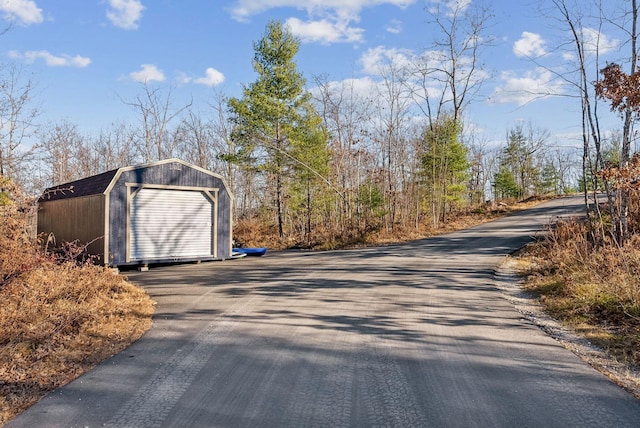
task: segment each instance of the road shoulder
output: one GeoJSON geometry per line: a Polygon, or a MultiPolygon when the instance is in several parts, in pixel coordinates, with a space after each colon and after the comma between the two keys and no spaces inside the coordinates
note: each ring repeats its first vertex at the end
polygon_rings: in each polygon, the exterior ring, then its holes
{"type": "Polygon", "coordinates": [[[569,350],[640,400],[640,371],[634,369],[617,361],[600,348],[595,346],[588,340],[560,323],[545,312],[543,307],[532,293],[527,292],[521,287],[522,279],[517,273],[516,261],[511,257],[507,256],[501,264],[496,268],[494,277],[496,286],[507,300],[514,305],[517,311],[527,320],[538,327],[569,350]]]}

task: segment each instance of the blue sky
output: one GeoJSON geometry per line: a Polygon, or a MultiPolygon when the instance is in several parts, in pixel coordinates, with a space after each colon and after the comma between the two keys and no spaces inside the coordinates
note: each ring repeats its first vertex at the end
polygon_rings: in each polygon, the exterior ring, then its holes
{"type": "MultiPolygon", "coordinates": [[[[256,77],[251,66],[253,43],[261,38],[269,21],[275,19],[286,22],[302,42],[296,61],[311,90],[314,75],[323,74],[336,81],[349,78],[377,80],[375,62],[380,59],[405,58],[428,48],[433,32],[426,9],[440,3],[444,8],[449,0],[61,0],[0,0],[0,15],[11,28],[0,37],[2,62],[21,65],[24,77],[30,77],[38,85],[33,99],[41,108],[40,122],[70,121],[86,133],[95,133],[111,124],[135,121],[133,109],[124,103],[141,93],[141,82],[173,88],[177,105],[193,97],[195,107],[204,109],[215,91],[231,96],[240,96],[242,85],[252,83],[256,77]]],[[[580,128],[579,105],[576,100],[561,96],[531,97],[532,92],[562,95],[567,93],[549,71],[539,67],[530,58],[535,57],[545,66],[561,69],[571,60],[567,53],[556,50],[567,34],[541,15],[537,8],[546,2],[523,0],[488,1],[495,15],[489,31],[496,41],[481,55],[487,78],[476,100],[467,111],[467,121],[480,139],[503,141],[508,128],[522,121],[549,131],[557,145],[580,145],[573,139],[580,128]]],[[[599,34],[601,50],[613,60],[620,47],[620,37],[603,31],[599,34]]],[[[477,0],[458,0],[458,4],[466,7],[477,0]]]]}

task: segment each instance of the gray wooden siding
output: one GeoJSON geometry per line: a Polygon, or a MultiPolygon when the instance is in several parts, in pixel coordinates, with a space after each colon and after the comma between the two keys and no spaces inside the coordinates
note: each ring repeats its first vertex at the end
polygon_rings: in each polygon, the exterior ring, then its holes
{"type": "Polygon", "coordinates": [[[218,221],[217,248],[215,252],[217,258],[226,259],[231,257],[231,198],[223,180],[216,176],[177,162],[170,162],[133,169],[123,169],[109,193],[109,252],[111,264],[122,264],[127,263],[126,257],[127,233],[127,183],[139,183],[180,187],[218,189],[218,210],[217,217],[218,221]]]}

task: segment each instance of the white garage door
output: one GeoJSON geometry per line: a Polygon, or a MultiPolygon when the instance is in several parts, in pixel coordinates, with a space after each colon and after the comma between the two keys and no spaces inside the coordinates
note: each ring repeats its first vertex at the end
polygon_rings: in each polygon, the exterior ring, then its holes
{"type": "Polygon", "coordinates": [[[201,192],[191,191],[143,188],[131,199],[130,212],[130,260],[173,259],[212,256],[212,235],[213,231],[212,210],[212,201],[201,192]]]}

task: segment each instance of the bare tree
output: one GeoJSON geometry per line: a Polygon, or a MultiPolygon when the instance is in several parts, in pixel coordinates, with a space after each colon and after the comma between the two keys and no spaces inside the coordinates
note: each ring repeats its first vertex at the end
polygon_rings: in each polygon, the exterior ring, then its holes
{"type": "Polygon", "coordinates": [[[90,171],[79,171],[76,156],[79,147],[84,147],[85,143],[84,139],[79,133],[76,125],[66,121],[57,124],[49,125],[41,135],[40,141],[43,151],[44,156],[43,161],[44,167],[48,170],[47,185],[52,186],[81,178],[90,171]]]}
{"type": "Polygon", "coordinates": [[[376,105],[376,138],[380,144],[381,168],[385,193],[386,212],[389,214],[385,216],[387,229],[392,230],[396,221],[399,199],[399,192],[406,187],[407,178],[402,167],[408,163],[406,148],[406,130],[408,126],[408,116],[411,99],[403,82],[404,78],[404,69],[392,61],[387,64],[381,66],[379,70],[382,80],[377,87],[379,101],[376,105]]]}
{"type": "Polygon", "coordinates": [[[185,160],[203,168],[210,169],[214,169],[213,165],[215,157],[212,146],[212,139],[210,125],[202,117],[191,110],[190,109],[186,115],[177,126],[173,133],[173,138],[177,150],[185,160]]]}
{"type": "Polygon", "coordinates": [[[463,110],[477,95],[483,82],[488,76],[482,66],[480,52],[492,44],[492,38],[487,34],[493,15],[491,10],[487,7],[469,2],[453,1],[428,5],[427,9],[437,30],[429,47],[420,55],[416,57],[411,68],[414,78],[412,82],[414,96],[432,125],[439,122],[443,113],[451,114],[456,122],[460,122],[463,110]]]}
{"type": "MultiPolygon", "coordinates": [[[[315,76],[317,88],[314,92],[314,100],[328,135],[332,158],[330,176],[339,190],[340,197],[334,199],[334,205],[327,213],[327,225],[336,224],[342,232],[351,226],[354,218],[358,221],[364,220],[360,215],[363,211],[362,201],[359,197],[359,190],[370,177],[369,175],[375,168],[372,150],[370,126],[374,111],[373,97],[366,91],[360,91],[352,78],[338,82],[329,81],[326,76],[315,76]]],[[[366,227],[363,223],[360,227],[366,227]]]]}
{"type": "Polygon", "coordinates": [[[171,134],[168,128],[170,123],[191,106],[192,102],[177,108],[173,107],[173,97],[174,87],[170,87],[165,91],[160,87],[154,87],[146,82],[142,84],[142,93],[136,96],[134,101],[122,101],[137,112],[140,123],[139,135],[137,143],[142,159],[146,162],[162,159],[172,156],[174,148],[171,134]]]}
{"type": "Polygon", "coordinates": [[[235,152],[235,148],[234,141],[231,137],[231,123],[228,116],[227,103],[226,97],[221,92],[215,92],[210,104],[212,116],[210,122],[211,135],[213,144],[213,148],[216,161],[224,162],[224,165],[220,165],[220,169],[224,171],[229,185],[235,192],[237,189],[237,165],[225,158],[225,155],[231,154],[235,152]]]}
{"type": "Polygon", "coordinates": [[[490,185],[491,178],[496,171],[498,164],[499,151],[495,148],[491,148],[486,140],[478,140],[472,139],[469,145],[471,170],[469,190],[472,203],[484,203],[487,199],[487,191],[490,191],[490,185]]]}
{"type": "MultiPolygon", "coordinates": [[[[446,2],[429,2],[426,8],[436,29],[433,33],[433,38],[422,53],[414,57],[409,66],[409,73],[404,82],[409,89],[416,106],[421,110],[426,120],[424,153],[420,154],[424,162],[424,176],[429,178],[424,183],[431,188],[426,191],[431,209],[434,227],[438,227],[439,222],[444,219],[446,200],[450,196],[444,189],[459,189],[460,185],[449,182],[452,177],[452,162],[462,166],[461,158],[454,162],[454,153],[461,154],[464,149],[463,113],[466,108],[477,96],[484,81],[488,78],[488,74],[483,68],[481,60],[481,52],[491,46],[493,39],[488,33],[493,15],[490,8],[468,2],[448,1],[446,2]],[[437,175],[438,181],[432,182],[437,175]]],[[[480,181],[480,165],[477,159],[469,165],[476,167],[475,179],[480,181]]],[[[480,183],[476,182],[476,190],[480,183]]]]}
{"type": "Polygon", "coordinates": [[[103,129],[96,138],[92,141],[92,149],[96,154],[98,161],[98,172],[102,172],[133,164],[135,161],[135,155],[132,147],[135,137],[133,130],[127,124],[122,123],[118,124],[112,124],[110,128],[103,129]]]}
{"type": "MultiPolygon", "coordinates": [[[[570,74],[557,73],[568,84],[573,87],[580,98],[582,110],[582,126],[583,160],[582,175],[585,183],[588,177],[595,177],[597,171],[589,171],[594,166],[599,171],[606,167],[603,152],[603,138],[600,125],[600,114],[598,108],[598,100],[593,84],[594,76],[600,69],[600,35],[605,24],[615,27],[627,34],[629,51],[626,61],[630,63],[630,72],[635,73],[637,62],[637,22],[638,12],[636,0],[632,0],[629,7],[625,6],[621,16],[610,13],[613,8],[605,9],[603,2],[593,2],[598,12],[598,16],[591,18],[589,24],[584,22],[589,18],[582,9],[586,6],[567,0],[550,0],[554,11],[548,15],[557,18],[563,27],[568,30],[571,37],[570,45],[576,58],[576,71],[570,74]],[[594,41],[593,28],[597,29],[594,41]],[[596,155],[592,156],[592,144],[596,155]],[[595,156],[595,163],[590,161],[595,156]]],[[[612,220],[609,227],[609,234],[620,244],[624,243],[627,236],[628,195],[623,192],[619,195],[613,192],[607,180],[603,180],[603,184],[607,197],[608,207],[612,220]],[[616,200],[616,196],[621,196],[620,201],[616,200]]],[[[625,110],[622,115],[623,139],[622,162],[628,162],[632,131],[633,117],[631,110],[625,110]]],[[[588,211],[594,211],[601,218],[598,204],[590,205],[588,194],[590,187],[584,186],[585,205],[588,211]]],[[[605,223],[600,220],[598,227],[603,228],[605,223]]],[[[594,193],[598,186],[592,186],[594,193]]]]}
{"type": "Polygon", "coordinates": [[[39,115],[39,109],[34,104],[33,95],[34,85],[31,79],[24,79],[22,69],[11,64],[3,71],[7,72],[0,79],[0,174],[13,180],[26,161],[33,159],[35,147],[24,148],[24,143],[36,133],[36,120],[39,115]]]}
{"type": "MultiPolygon", "coordinates": [[[[632,138],[632,126],[635,118],[638,114],[640,104],[634,105],[633,98],[637,96],[638,84],[630,84],[633,79],[638,80],[637,71],[638,54],[637,49],[637,39],[638,9],[637,0],[631,0],[630,10],[624,14],[631,16],[631,29],[626,32],[629,39],[630,50],[629,67],[629,74],[622,73],[618,64],[610,64],[602,70],[603,79],[596,83],[596,92],[599,96],[612,101],[612,110],[617,109],[621,111],[623,118],[622,141],[619,168],[628,168],[630,164],[630,153],[632,138]],[[618,89],[619,93],[611,96],[614,88],[618,89]]],[[[624,243],[629,237],[628,223],[630,194],[629,189],[618,189],[619,205],[619,226],[617,231],[619,242],[624,243]]],[[[618,27],[625,30],[624,26],[618,27]]]]}
{"type": "Polygon", "coordinates": [[[556,147],[548,151],[546,161],[553,165],[557,174],[558,188],[559,193],[564,194],[573,190],[572,183],[576,183],[576,158],[569,148],[561,147],[556,147]]]}

